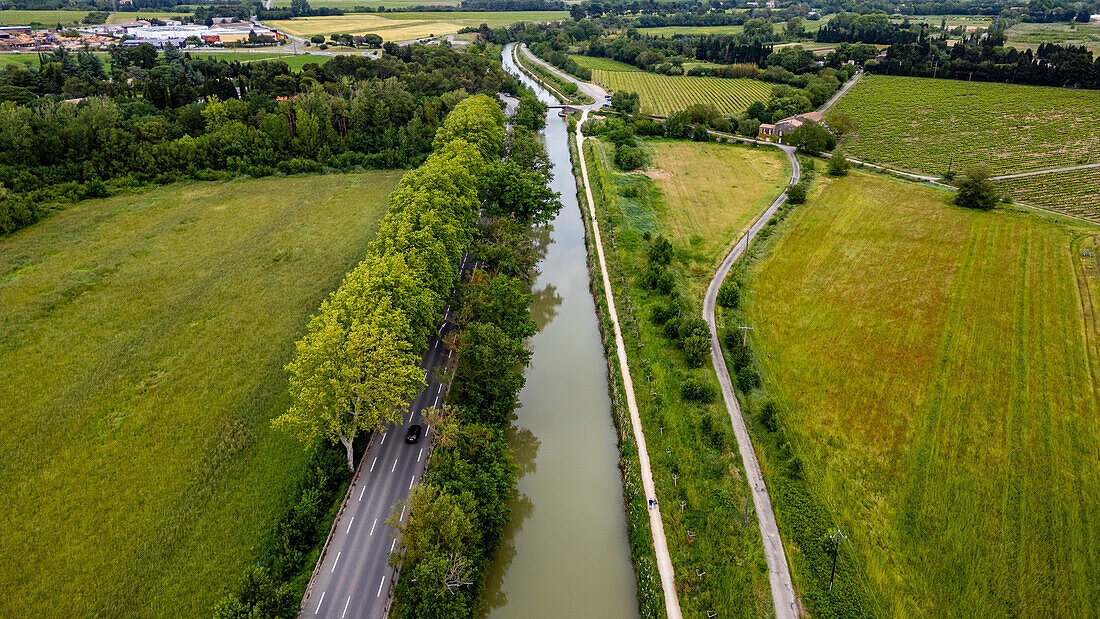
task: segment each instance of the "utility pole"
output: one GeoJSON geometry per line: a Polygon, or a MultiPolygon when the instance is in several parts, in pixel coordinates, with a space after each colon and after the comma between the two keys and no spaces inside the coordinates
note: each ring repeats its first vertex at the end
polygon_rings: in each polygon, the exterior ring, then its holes
{"type": "Polygon", "coordinates": [[[747,334],[749,330],[754,330],[754,327],[748,326],[739,326],[738,328],[742,331],[743,335],[743,347],[747,345],[747,334]]]}
{"type": "Polygon", "coordinates": [[[834,542],[834,557],[830,579],[829,591],[832,591],[834,582],[838,551],[838,547],[841,539],[848,539],[846,535],[844,535],[839,528],[834,534],[828,537],[834,542]]]}
{"type": "Polygon", "coordinates": [[[1091,163],[1091,156],[1093,148],[1097,140],[1097,138],[1093,138],[1091,139],[1089,148],[1088,155],[1086,163],[1087,164],[1091,163]]]}

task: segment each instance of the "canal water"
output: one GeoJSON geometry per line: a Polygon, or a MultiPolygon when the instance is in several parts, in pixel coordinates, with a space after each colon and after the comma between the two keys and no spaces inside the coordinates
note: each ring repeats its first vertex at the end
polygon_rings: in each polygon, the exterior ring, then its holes
{"type": "MultiPolygon", "coordinates": [[[[550,225],[538,232],[545,252],[534,286],[533,315],[540,329],[528,343],[533,353],[510,440],[521,468],[511,519],[489,575],[486,591],[490,618],[570,617],[616,618],[638,616],[635,578],[630,560],[615,436],[607,387],[607,374],[587,272],[584,233],[569,156],[566,120],[551,109],[544,138],[554,171],[553,189],[561,194],[563,209],[550,225]]],[[[552,101],[548,94],[520,75],[547,103],[552,101]]],[[[505,53],[505,69],[520,74],[505,53]]]]}

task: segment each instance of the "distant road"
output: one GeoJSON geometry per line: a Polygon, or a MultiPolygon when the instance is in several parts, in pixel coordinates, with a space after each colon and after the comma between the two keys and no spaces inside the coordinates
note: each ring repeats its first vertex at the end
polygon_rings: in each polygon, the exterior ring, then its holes
{"type": "Polygon", "coordinates": [[[1100,162],[1073,166],[1045,169],[1041,170],[990,177],[990,180],[1003,180],[1041,175],[1052,173],[1073,171],[1077,170],[1095,168],[1100,167],[1100,162]]]}
{"type": "MultiPolygon", "coordinates": [[[[302,602],[300,616],[304,619],[378,618],[383,616],[395,573],[388,565],[388,554],[395,546],[396,530],[384,524],[391,514],[391,507],[399,500],[407,498],[413,486],[421,481],[429,457],[433,434],[422,412],[427,408],[440,405],[446,395],[449,386],[436,382],[433,372],[445,366],[453,354],[441,340],[453,327],[449,307],[444,321],[423,355],[420,367],[425,370],[426,387],[411,404],[401,424],[377,432],[361,461],[342,512],[334,524],[331,540],[302,602]],[[406,429],[413,424],[420,424],[425,429],[418,444],[405,444],[406,429]]],[[[474,267],[473,263],[464,255],[462,266],[463,273],[474,267]]]]}
{"type": "Polygon", "coordinates": [[[817,110],[819,113],[823,114],[835,104],[837,100],[847,92],[863,75],[863,70],[861,67],[852,78],[836,93],[823,105],[817,110]]]}

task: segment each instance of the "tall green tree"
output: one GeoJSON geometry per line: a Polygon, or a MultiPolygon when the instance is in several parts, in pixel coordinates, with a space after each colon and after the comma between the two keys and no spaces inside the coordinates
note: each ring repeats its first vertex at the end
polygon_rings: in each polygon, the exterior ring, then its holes
{"type": "MultiPolygon", "coordinates": [[[[319,438],[342,444],[346,449],[348,469],[354,469],[353,444],[359,432],[379,427],[384,421],[397,422],[409,400],[417,394],[423,386],[418,354],[396,334],[408,328],[406,317],[387,303],[374,306],[372,313],[362,317],[348,316],[337,308],[350,306],[346,290],[340,289],[311,321],[307,335],[298,342],[295,359],[286,366],[293,401],[289,411],[272,421],[273,425],[310,444],[319,438]]],[[[370,300],[361,298],[360,303],[369,304],[370,300]]]]}

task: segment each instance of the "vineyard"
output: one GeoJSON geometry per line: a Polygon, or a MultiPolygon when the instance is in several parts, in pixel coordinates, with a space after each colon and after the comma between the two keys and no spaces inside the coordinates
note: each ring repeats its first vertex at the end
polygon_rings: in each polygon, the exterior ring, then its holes
{"type": "Polygon", "coordinates": [[[996,185],[998,189],[1007,193],[1016,201],[1029,205],[1057,211],[1100,222],[1100,168],[1088,169],[1054,173],[998,181],[996,185]]]}
{"type": "Polygon", "coordinates": [[[1100,138],[1100,91],[919,78],[867,75],[839,100],[836,109],[855,121],[856,130],[844,138],[843,145],[854,158],[934,174],[961,170],[978,163],[988,163],[997,175],[1085,163],[1092,138],[1100,138]]]}
{"type": "Polygon", "coordinates": [[[770,96],[771,85],[757,80],[702,77],[669,76],[637,71],[619,71],[593,70],[593,80],[611,92],[618,91],[636,92],[640,95],[643,113],[664,116],[683,110],[693,104],[702,103],[714,105],[721,112],[734,114],[742,112],[754,101],[766,101],[770,96]]]}

